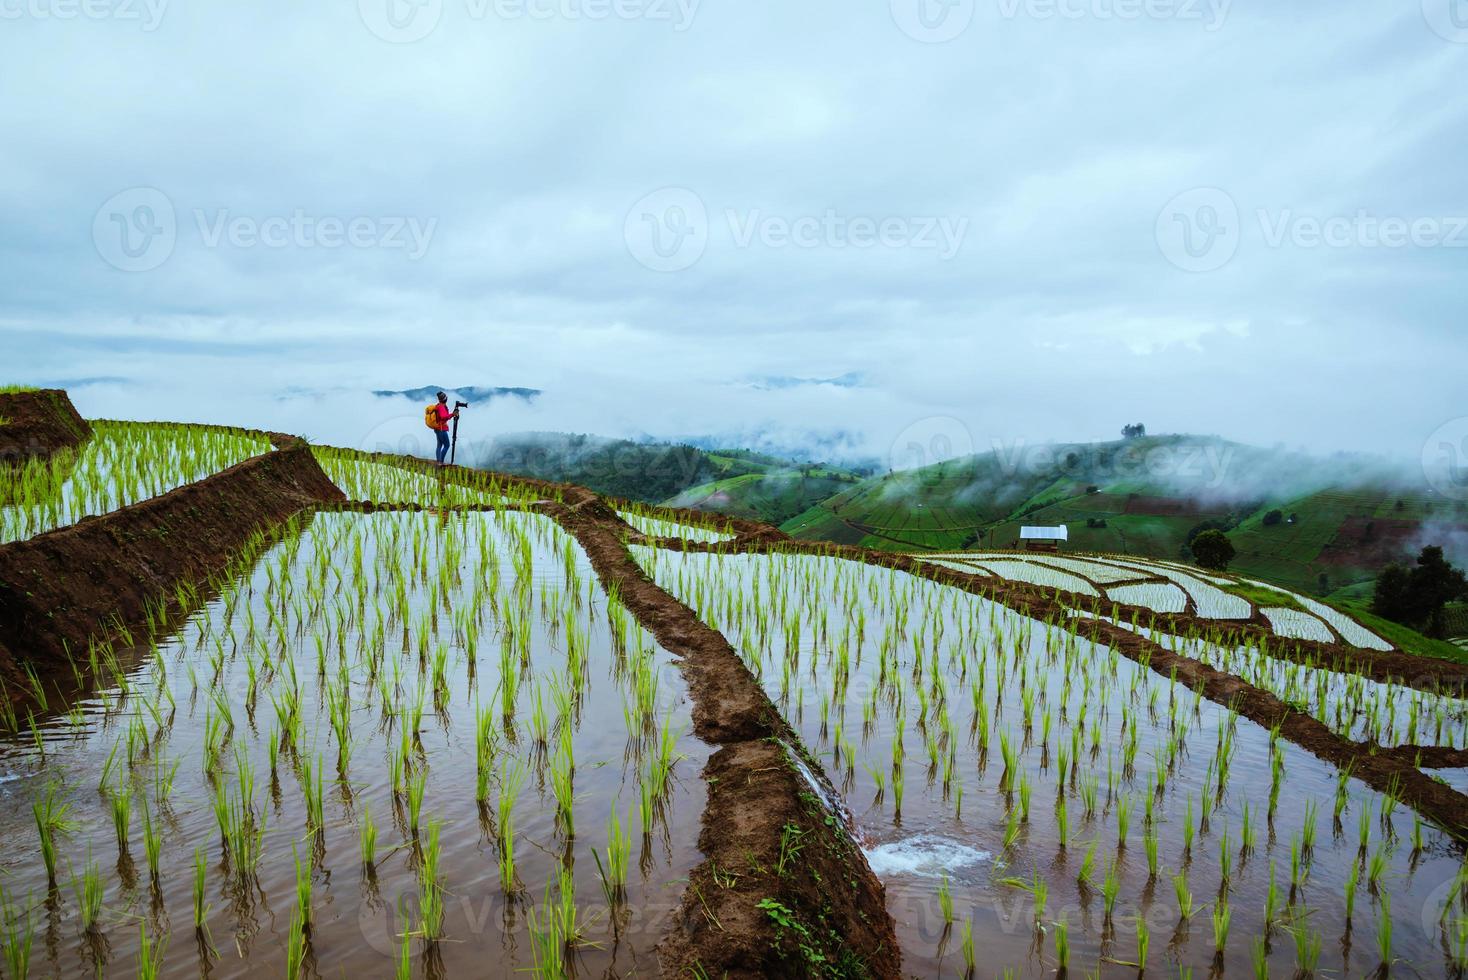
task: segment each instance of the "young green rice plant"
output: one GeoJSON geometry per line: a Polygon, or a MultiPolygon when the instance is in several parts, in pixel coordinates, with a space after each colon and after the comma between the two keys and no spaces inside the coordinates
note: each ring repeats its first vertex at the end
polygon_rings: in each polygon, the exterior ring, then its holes
{"type": "Polygon", "coordinates": [[[1392,949],[1392,936],[1391,903],[1389,894],[1381,894],[1378,912],[1376,937],[1380,966],[1383,970],[1388,970],[1393,962],[1392,949]]]}
{"type": "Polygon", "coordinates": [[[1216,957],[1221,958],[1226,947],[1231,921],[1231,910],[1226,898],[1222,898],[1215,904],[1212,915],[1212,921],[1215,953],[1216,957]]]}
{"type": "Polygon", "coordinates": [[[1159,870],[1159,837],[1154,833],[1147,833],[1143,839],[1144,847],[1149,875],[1149,880],[1156,880],[1159,870]]]}
{"type": "Polygon", "coordinates": [[[1289,931],[1295,944],[1297,975],[1312,976],[1316,973],[1320,958],[1323,942],[1322,936],[1309,928],[1305,920],[1305,913],[1297,910],[1292,914],[1292,921],[1289,931]]]}
{"type": "Polygon", "coordinates": [[[136,974],[137,980],[157,980],[161,972],[166,945],[166,939],[155,944],[149,937],[145,923],[140,923],[140,936],[136,974]]]}
{"type": "Polygon", "coordinates": [[[145,806],[143,810],[143,827],[146,862],[151,880],[156,884],[159,879],[159,867],[161,854],[162,840],[161,832],[155,827],[149,809],[145,806]]]}
{"type": "Polygon", "coordinates": [[[306,939],[307,927],[298,909],[292,912],[286,939],[286,980],[299,980],[303,973],[306,951],[306,939]]]}
{"type": "Polygon", "coordinates": [[[497,800],[497,829],[499,848],[499,865],[502,887],[507,893],[515,893],[518,889],[514,851],[513,807],[526,778],[526,769],[517,761],[502,761],[499,776],[500,790],[497,800]]]}
{"type": "Polygon", "coordinates": [[[1118,799],[1116,813],[1118,837],[1118,849],[1125,849],[1126,845],[1130,810],[1130,796],[1123,796],[1118,799]]]}
{"type": "Polygon", "coordinates": [[[440,838],[441,827],[439,821],[431,820],[428,825],[425,843],[422,850],[420,902],[421,932],[427,942],[437,942],[441,936],[445,910],[443,893],[439,877],[439,863],[441,851],[440,838]]]}
{"type": "Polygon", "coordinates": [[[192,886],[193,910],[193,921],[196,931],[202,935],[207,927],[207,918],[210,908],[206,902],[206,881],[207,869],[202,849],[196,848],[194,856],[192,886]]]}
{"type": "Polygon", "coordinates": [[[422,806],[426,791],[427,771],[420,766],[414,769],[408,776],[407,783],[408,822],[410,831],[415,837],[418,833],[421,819],[422,806]]]}
{"type": "Polygon", "coordinates": [[[962,955],[965,966],[965,977],[971,977],[975,971],[975,954],[973,938],[973,928],[971,919],[966,919],[963,924],[961,934],[961,945],[962,955]]]}
{"type": "Polygon", "coordinates": [[[312,918],[312,881],[309,863],[302,862],[293,842],[292,846],[295,876],[295,897],[296,901],[294,919],[299,925],[303,933],[310,933],[312,918]]]}
{"type": "Polygon", "coordinates": [[[1368,866],[1368,886],[1373,894],[1379,893],[1380,884],[1388,865],[1387,855],[1382,848],[1378,847],[1372,854],[1368,866]]]}
{"type": "Polygon", "coordinates": [[[78,913],[83,931],[90,934],[96,933],[102,904],[103,888],[99,871],[89,852],[84,864],[82,877],[78,880],[73,873],[73,889],[76,894],[78,913]]]}
{"type": "Polygon", "coordinates": [[[1194,821],[1194,813],[1192,797],[1190,795],[1187,800],[1184,824],[1182,830],[1184,847],[1183,852],[1185,856],[1190,855],[1195,828],[1194,821]]]}
{"type": "Polygon", "coordinates": [[[954,918],[954,911],[952,891],[949,876],[945,873],[940,880],[937,894],[946,929],[951,926],[954,918]]]}
{"type": "Polygon", "coordinates": [[[364,803],[362,822],[360,833],[360,853],[363,866],[370,871],[375,867],[376,859],[376,850],[377,830],[369,808],[364,803]]]}
{"type": "Polygon", "coordinates": [[[1345,917],[1347,930],[1351,929],[1355,902],[1359,881],[1360,868],[1358,862],[1352,861],[1350,865],[1350,869],[1344,887],[1344,901],[1345,917]]]}
{"type": "Polygon", "coordinates": [[[1068,815],[1065,801],[1063,797],[1057,801],[1055,812],[1059,847],[1062,851],[1066,848],[1069,836],[1068,815]]]}
{"type": "Polygon", "coordinates": [[[1120,887],[1120,881],[1117,865],[1114,860],[1109,866],[1101,887],[1103,901],[1105,921],[1109,923],[1112,918],[1120,887]]]}
{"type": "Polygon", "coordinates": [[[1095,857],[1098,844],[1098,840],[1093,840],[1083,856],[1077,876],[1077,883],[1082,886],[1090,886],[1093,881],[1095,857]]]}
{"type": "Polygon", "coordinates": [[[1004,851],[1009,852],[1017,842],[1021,831],[1021,826],[1017,812],[1011,810],[1008,815],[1002,845],[1004,851]]]}
{"type": "Polygon", "coordinates": [[[610,880],[606,883],[613,897],[625,897],[630,863],[631,845],[630,835],[622,827],[614,804],[610,814],[607,835],[607,861],[610,880]]]}
{"type": "Polygon", "coordinates": [[[1150,943],[1150,934],[1144,919],[1139,915],[1136,922],[1136,940],[1137,944],[1136,963],[1139,973],[1145,971],[1150,943]]]}
{"type": "Polygon", "coordinates": [[[1252,973],[1255,980],[1269,980],[1268,947],[1266,938],[1262,935],[1255,938],[1250,947],[1250,956],[1252,973]]]}
{"type": "Polygon", "coordinates": [[[53,890],[56,886],[56,875],[57,853],[56,838],[74,831],[74,823],[66,817],[71,803],[59,800],[60,784],[51,781],[32,802],[32,810],[40,841],[41,856],[47,873],[48,884],[53,890]]]}
{"type": "Polygon", "coordinates": [[[1057,976],[1063,976],[1067,973],[1070,959],[1070,949],[1068,937],[1068,930],[1066,921],[1063,917],[1054,923],[1055,941],[1057,961],[1057,976]]]}
{"type": "Polygon", "coordinates": [[[1175,895],[1179,908],[1180,918],[1184,921],[1190,920],[1196,911],[1193,898],[1188,885],[1186,872],[1182,872],[1172,877],[1175,895]]]}
{"type": "Polygon", "coordinates": [[[115,789],[110,798],[112,820],[120,855],[127,853],[131,818],[131,788],[125,785],[115,789]]]}

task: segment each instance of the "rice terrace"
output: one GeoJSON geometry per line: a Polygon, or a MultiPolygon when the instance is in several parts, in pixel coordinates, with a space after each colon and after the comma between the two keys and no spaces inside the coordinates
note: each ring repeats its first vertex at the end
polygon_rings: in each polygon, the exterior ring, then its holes
{"type": "Polygon", "coordinates": [[[0,637],[4,741],[0,764],[0,918],[5,976],[791,976],[1461,976],[1468,967],[1468,663],[1409,653],[1347,612],[1290,589],[1177,561],[1114,554],[974,549],[911,553],[797,539],[761,522],[604,497],[578,486],[308,443],[288,434],[193,425],[83,421],[63,391],[10,389],[0,399],[7,463],[0,551],[0,637]]]}

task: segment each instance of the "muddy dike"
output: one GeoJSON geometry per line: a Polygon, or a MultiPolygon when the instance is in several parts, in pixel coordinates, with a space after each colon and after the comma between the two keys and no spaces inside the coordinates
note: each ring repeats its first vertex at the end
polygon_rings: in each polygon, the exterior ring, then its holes
{"type": "Polygon", "coordinates": [[[717,747],[703,773],[709,792],[698,843],[706,859],[692,872],[672,929],[658,947],[665,976],[747,977],[899,977],[900,956],[882,885],[853,839],[837,795],[726,638],[646,576],[621,541],[626,527],[603,500],[580,488],[541,508],[577,538],[603,583],[669,651],[680,657],[693,701],[694,733],[717,747]]]}
{"type": "Polygon", "coordinates": [[[30,459],[47,458],[59,450],[78,446],[91,436],[91,427],[76,410],[65,391],[58,389],[41,390],[0,394],[0,458],[0,465],[18,465],[30,459]]]}
{"type": "Polygon", "coordinates": [[[71,655],[84,657],[89,644],[144,625],[149,611],[172,599],[180,585],[197,587],[222,572],[254,536],[268,533],[305,509],[342,502],[342,494],[327,478],[304,443],[290,443],[286,448],[249,459],[217,474],[105,515],[0,547],[0,669],[13,676],[18,662],[32,663],[42,670],[66,665],[71,655]]]}

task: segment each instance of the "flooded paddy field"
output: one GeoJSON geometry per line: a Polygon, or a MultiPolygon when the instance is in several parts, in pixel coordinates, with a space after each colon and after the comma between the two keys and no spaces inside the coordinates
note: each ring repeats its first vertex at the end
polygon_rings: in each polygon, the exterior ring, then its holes
{"type": "MultiPolygon", "coordinates": [[[[960,590],[892,570],[823,556],[687,553],[633,549],[650,574],[725,633],[843,792],[872,867],[884,880],[909,974],[951,976],[1135,975],[1140,968],[1184,975],[1291,976],[1300,973],[1357,976],[1388,968],[1425,976],[1454,976],[1468,953],[1468,882],[1458,844],[1389,795],[1374,791],[1289,741],[1102,645],[960,590]]],[[[1416,692],[1392,692],[1361,731],[1397,732],[1387,713],[1409,714],[1416,692]]],[[[1442,744],[1462,744],[1462,705],[1442,705],[1442,744]]],[[[1437,735],[1437,703],[1417,708],[1437,735]]]]}
{"type": "Polygon", "coordinates": [[[574,541],[547,517],[519,512],[435,513],[320,513],[292,528],[182,625],[95,651],[81,696],[56,694],[16,721],[0,749],[0,904],[7,975],[290,976],[630,975],[657,972],[653,949],[682,897],[684,877],[700,857],[695,841],[706,790],[698,775],[709,750],[692,736],[681,675],[669,656],[603,591],[574,541]]]}

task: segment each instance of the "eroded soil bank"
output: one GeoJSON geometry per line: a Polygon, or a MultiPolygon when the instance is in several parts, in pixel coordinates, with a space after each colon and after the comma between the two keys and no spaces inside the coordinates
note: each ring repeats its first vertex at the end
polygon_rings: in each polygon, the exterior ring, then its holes
{"type": "Polygon", "coordinates": [[[882,885],[855,844],[843,819],[822,801],[837,795],[824,781],[821,767],[799,757],[805,750],[727,640],[645,575],[621,541],[622,524],[605,502],[585,490],[543,507],[577,538],[604,583],[667,650],[680,655],[693,698],[695,735],[719,747],[703,771],[710,790],[698,844],[707,859],[692,872],[673,930],[659,946],[666,975],[714,977],[899,976],[900,956],[882,885]]]}
{"type": "Polygon", "coordinates": [[[48,457],[58,450],[79,445],[91,435],[91,427],[78,413],[64,390],[56,389],[41,390],[0,394],[0,466],[19,464],[28,459],[48,457]]]}
{"type": "Polygon", "coordinates": [[[255,457],[210,477],[105,515],[0,547],[0,669],[12,674],[19,659],[47,668],[65,664],[69,652],[83,656],[90,641],[145,622],[147,608],[173,595],[180,584],[198,586],[225,569],[253,537],[271,531],[306,508],[343,499],[304,444],[290,444],[286,448],[255,457]]]}

